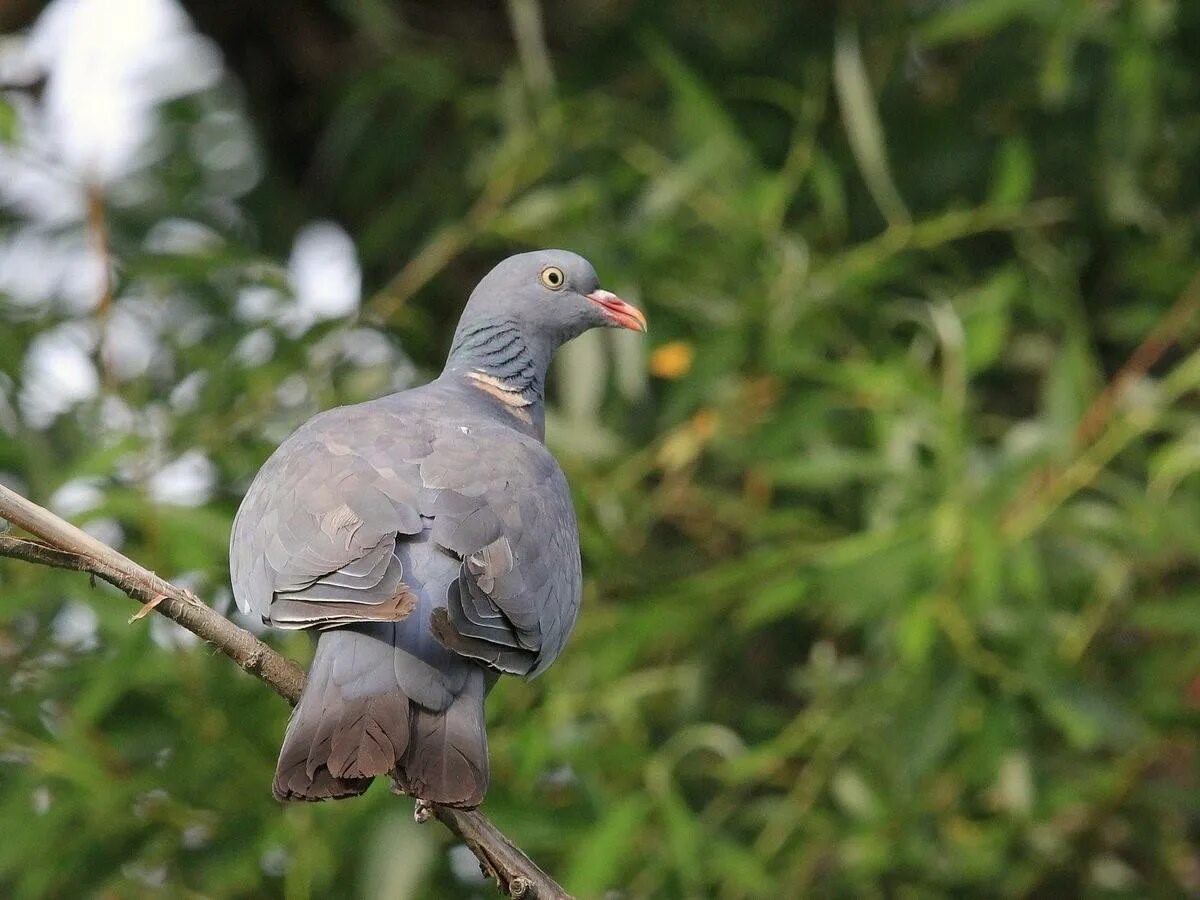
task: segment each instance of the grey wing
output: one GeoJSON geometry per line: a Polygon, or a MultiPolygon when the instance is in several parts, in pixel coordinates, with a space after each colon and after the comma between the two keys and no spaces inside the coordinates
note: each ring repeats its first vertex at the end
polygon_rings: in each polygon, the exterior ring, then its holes
{"type": "Polygon", "coordinates": [[[280,628],[331,627],[361,621],[399,621],[409,614],[417,600],[404,581],[404,567],[397,549],[397,540],[420,533],[425,526],[419,511],[420,492],[416,465],[374,466],[371,457],[401,459],[429,450],[429,442],[410,435],[403,438],[388,435],[388,424],[360,416],[353,424],[366,448],[381,451],[366,453],[341,443],[327,413],[311,422],[282,444],[257,475],[235,518],[230,548],[232,584],[239,607],[280,628]]]}
{"type": "MultiPolygon", "coordinates": [[[[433,630],[438,639],[451,650],[503,672],[533,676],[545,670],[561,652],[578,615],[581,591],[581,572],[576,520],[566,479],[547,449],[535,440],[510,438],[490,443],[487,463],[491,478],[477,474],[472,481],[439,490],[433,509],[431,540],[462,559],[458,577],[448,587],[445,608],[433,611],[433,630]]],[[[452,440],[438,442],[452,457],[452,440]]]]}

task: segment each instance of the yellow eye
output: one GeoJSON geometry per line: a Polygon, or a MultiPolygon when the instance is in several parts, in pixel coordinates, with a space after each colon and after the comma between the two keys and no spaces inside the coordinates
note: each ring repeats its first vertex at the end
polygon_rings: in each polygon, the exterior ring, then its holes
{"type": "Polygon", "coordinates": [[[565,275],[562,269],[556,266],[548,266],[540,272],[539,279],[544,286],[551,290],[561,290],[565,284],[565,275]]]}

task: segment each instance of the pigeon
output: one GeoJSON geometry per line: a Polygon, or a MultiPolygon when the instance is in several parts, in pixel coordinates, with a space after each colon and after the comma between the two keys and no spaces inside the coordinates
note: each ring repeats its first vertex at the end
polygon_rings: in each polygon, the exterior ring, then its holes
{"type": "Polygon", "coordinates": [[[317,640],[307,684],[286,728],[272,790],[280,801],[312,801],[361,795],[376,776],[390,775],[394,791],[431,803],[467,808],[480,805],[489,784],[489,761],[484,721],[484,699],[501,674],[536,677],[557,659],[577,619],[581,598],[581,562],[576,519],[566,478],[544,442],[545,379],[552,356],[563,343],[596,326],[646,331],[642,312],[601,287],[590,262],[563,249],[511,255],[488,273],[469,296],[441,375],[427,384],[355,405],[333,408],[310,418],[280,445],[257,473],[236,514],[230,542],[230,576],[238,608],[277,629],[309,631],[317,640]]]}

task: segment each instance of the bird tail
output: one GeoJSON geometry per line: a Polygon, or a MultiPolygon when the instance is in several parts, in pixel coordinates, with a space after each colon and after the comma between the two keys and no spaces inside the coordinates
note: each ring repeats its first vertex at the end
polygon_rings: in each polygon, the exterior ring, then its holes
{"type": "Polygon", "coordinates": [[[406,668],[394,656],[407,653],[390,639],[393,632],[388,626],[378,631],[341,628],[320,635],[307,684],[286,730],[272,791],[280,801],[339,799],[364,793],[374,777],[391,773],[395,789],[431,802],[464,807],[478,806],[488,785],[488,755],[483,716],[486,682],[484,670],[472,665],[462,688],[444,710],[430,710],[411,700],[396,676],[406,668]]]}

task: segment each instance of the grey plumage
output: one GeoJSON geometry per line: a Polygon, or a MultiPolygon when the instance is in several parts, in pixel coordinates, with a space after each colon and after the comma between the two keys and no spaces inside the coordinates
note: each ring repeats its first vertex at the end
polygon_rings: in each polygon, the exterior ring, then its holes
{"type": "Polygon", "coordinates": [[[391,773],[395,788],[433,802],[477,806],[488,787],[488,760],[482,701],[499,673],[537,676],[559,656],[580,610],[581,574],[576,522],[565,477],[543,442],[542,402],[546,369],[557,345],[592,326],[645,327],[640,314],[599,288],[589,263],[561,250],[514,256],[497,266],[471,295],[444,373],[430,385],[316,415],[287,439],[261,468],[238,511],[231,540],[231,576],[238,605],[277,628],[313,630],[319,637],[309,682],[285,735],[273,790],[280,799],[323,799],[361,794],[374,776],[391,773]],[[563,274],[554,288],[548,268],[563,274]]]}

